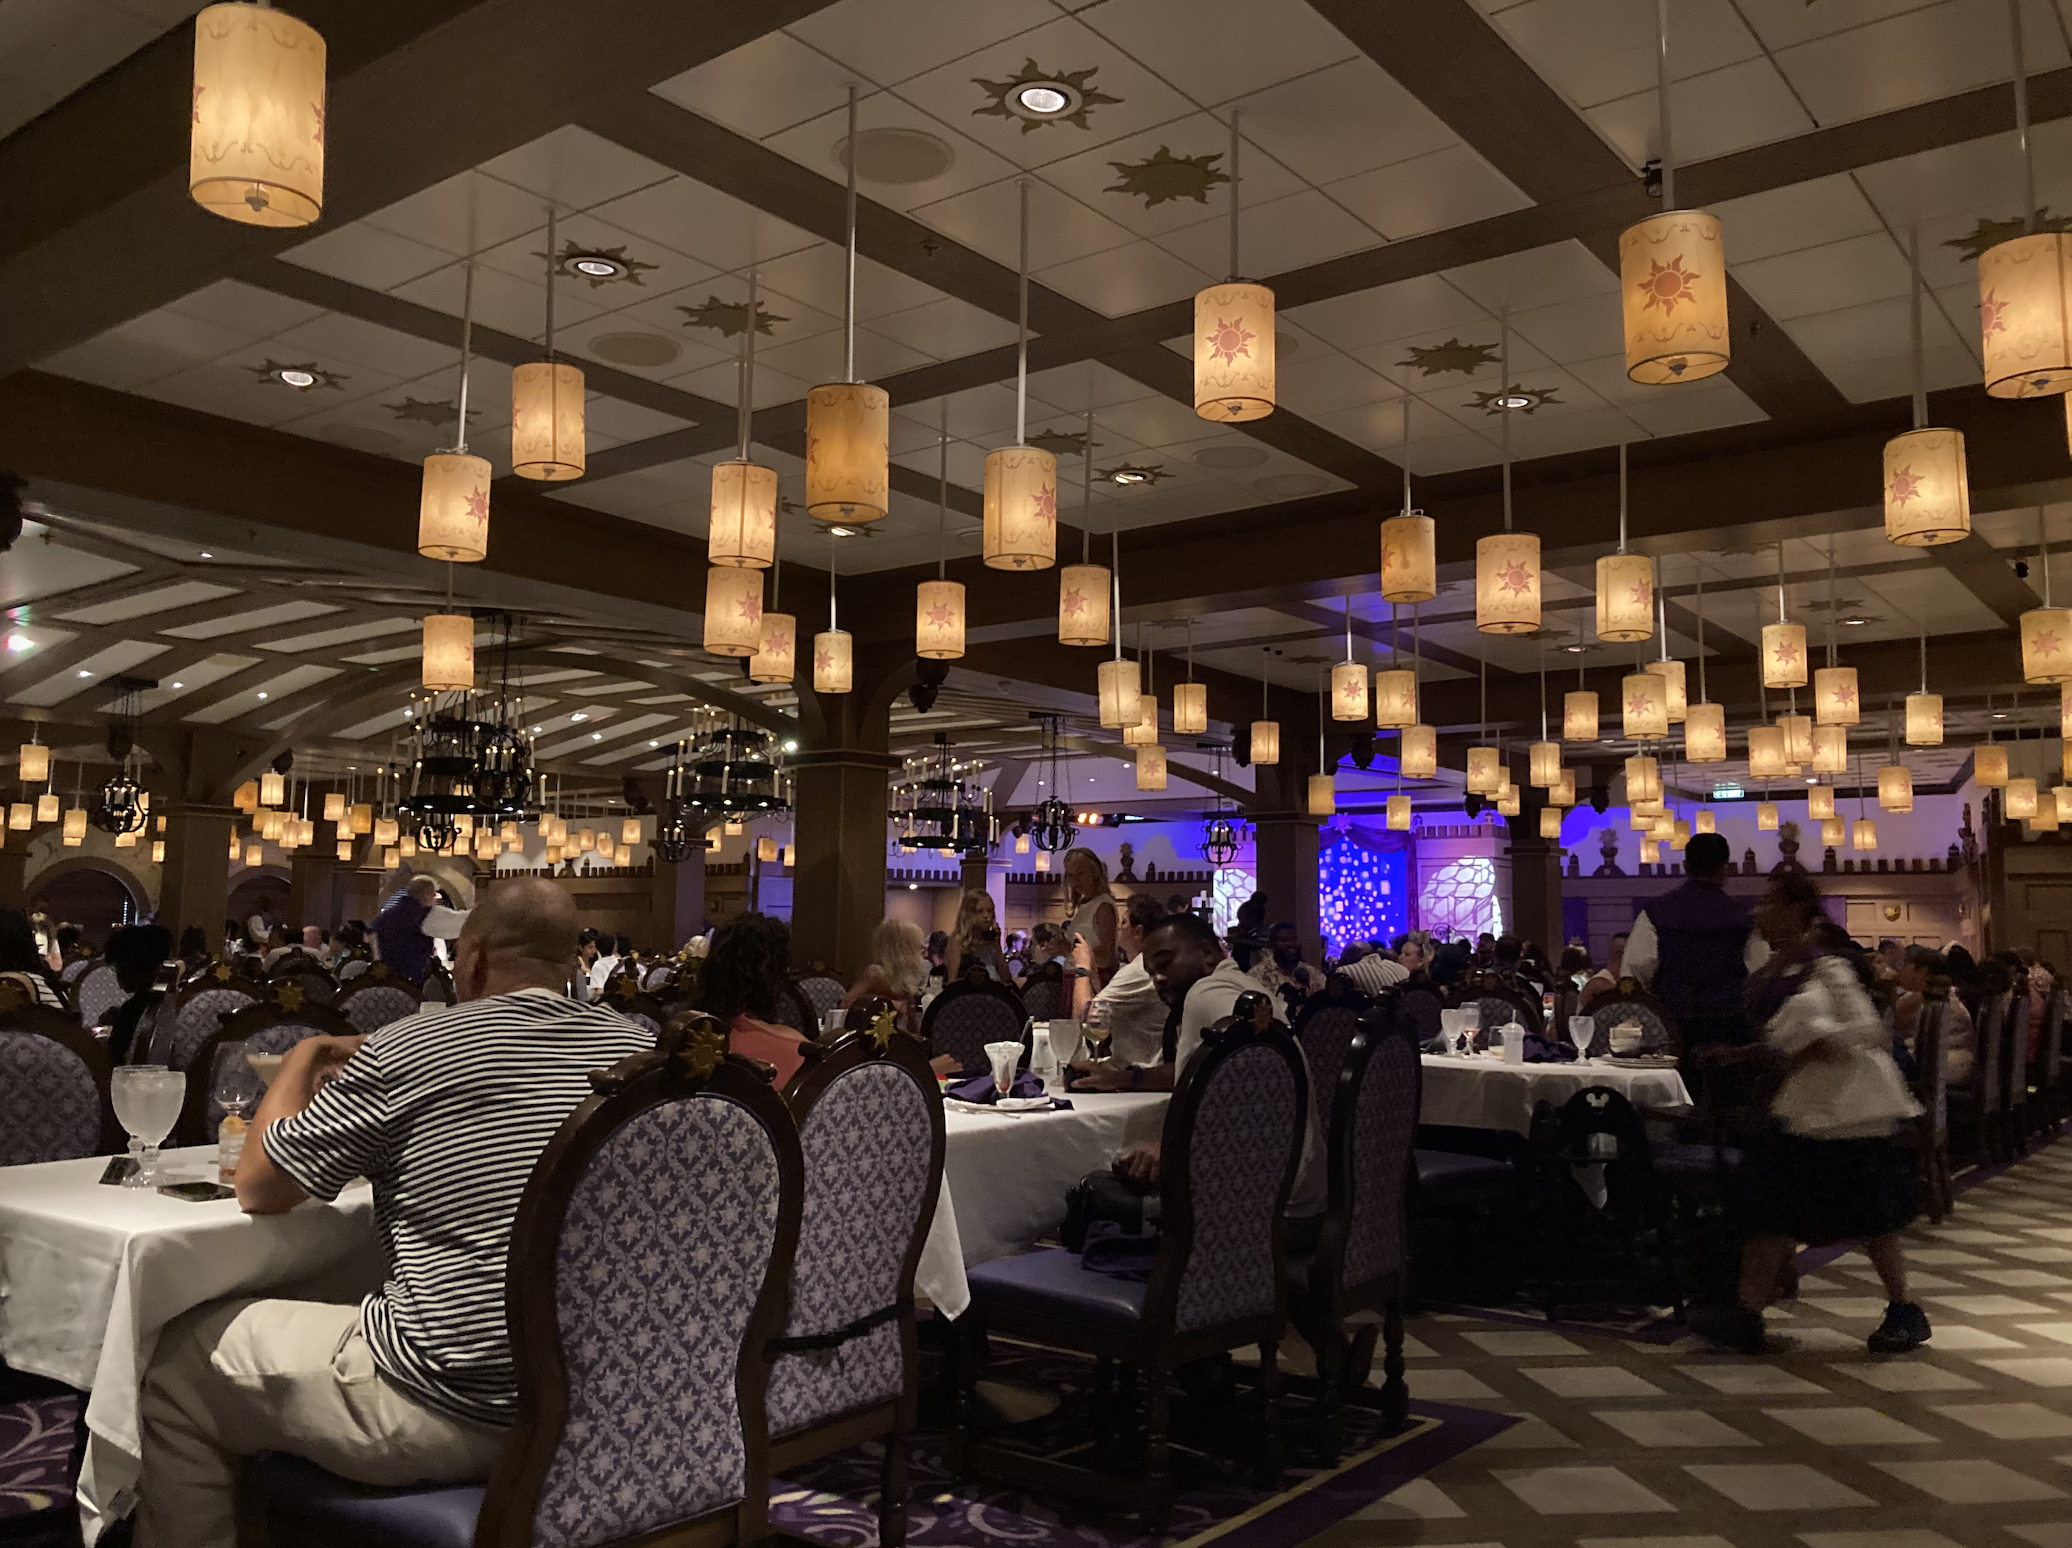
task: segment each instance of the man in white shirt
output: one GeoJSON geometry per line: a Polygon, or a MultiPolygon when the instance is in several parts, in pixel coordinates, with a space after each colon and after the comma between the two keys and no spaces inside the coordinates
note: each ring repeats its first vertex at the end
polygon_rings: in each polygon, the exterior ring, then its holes
{"type": "Polygon", "coordinates": [[[1372,996],[1409,978],[1409,969],[1379,949],[1359,942],[1348,947],[1346,956],[1341,959],[1338,971],[1354,988],[1372,996]]]}
{"type": "Polygon", "coordinates": [[[597,939],[598,955],[589,967],[589,982],[592,995],[600,994],[621,962],[616,937],[600,932],[597,939]]]}
{"type": "Polygon", "coordinates": [[[1142,960],[1143,935],[1165,917],[1164,907],[1148,894],[1137,893],[1128,898],[1116,926],[1117,947],[1126,960],[1098,994],[1089,994],[1094,944],[1082,936],[1074,941],[1074,1017],[1097,1025],[1110,1038],[1109,1064],[1126,1073],[1128,1066],[1155,1066],[1164,1060],[1164,1033],[1170,1012],[1142,960]]]}

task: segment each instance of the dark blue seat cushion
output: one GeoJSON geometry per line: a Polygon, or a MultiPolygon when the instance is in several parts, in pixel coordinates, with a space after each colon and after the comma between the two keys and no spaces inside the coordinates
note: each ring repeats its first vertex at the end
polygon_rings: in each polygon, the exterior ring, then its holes
{"type": "Polygon", "coordinates": [[[1440,1209],[1477,1204],[1501,1202],[1513,1196],[1516,1186],[1513,1168],[1506,1162],[1479,1155],[1420,1149],[1414,1151],[1417,1180],[1417,1202],[1420,1209],[1440,1209]]]}
{"type": "Polygon", "coordinates": [[[348,1482],[302,1458],[284,1454],[269,1454],[253,1459],[240,1478],[241,1512],[264,1522],[268,1542],[281,1548],[329,1548],[333,1545],[363,1545],[367,1548],[471,1548],[485,1493],[484,1485],[430,1485],[417,1488],[383,1489],[348,1482]]]}
{"type": "Polygon", "coordinates": [[[1674,1183],[1703,1183],[1713,1178],[1721,1167],[1730,1171],[1741,1166],[1742,1152],[1736,1147],[1723,1147],[1716,1153],[1712,1144],[1678,1141],[1656,1143],[1651,1150],[1651,1164],[1656,1174],[1674,1183]]]}
{"type": "Polygon", "coordinates": [[[1063,1249],[1046,1249],[985,1263],[969,1271],[968,1282],[974,1306],[1022,1309],[1077,1319],[1109,1327],[1129,1328],[1137,1324],[1142,1312],[1146,1284],[1084,1269],[1077,1254],[1063,1249]]]}

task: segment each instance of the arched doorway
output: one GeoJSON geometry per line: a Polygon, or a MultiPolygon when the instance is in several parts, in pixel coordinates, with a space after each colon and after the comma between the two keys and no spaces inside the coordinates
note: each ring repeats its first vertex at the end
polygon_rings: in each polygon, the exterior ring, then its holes
{"type": "Polygon", "coordinates": [[[240,929],[246,928],[247,921],[256,915],[282,916],[291,889],[291,878],[277,867],[258,867],[246,870],[228,893],[226,904],[226,920],[235,920],[240,929]]]}
{"type": "Polygon", "coordinates": [[[139,921],[145,909],[144,901],[122,877],[89,861],[67,867],[61,864],[38,879],[29,895],[29,910],[45,912],[54,927],[66,923],[77,924],[96,950],[104,946],[111,931],[122,925],[139,921]]]}

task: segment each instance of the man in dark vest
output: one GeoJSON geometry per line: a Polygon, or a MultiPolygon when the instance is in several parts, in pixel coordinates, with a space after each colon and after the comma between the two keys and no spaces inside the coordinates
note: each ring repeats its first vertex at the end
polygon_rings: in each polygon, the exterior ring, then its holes
{"type": "Polygon", "coordinates": [[[1651,990],[1680,1028],[1685,1052],[1695,1053],[1709,1045],[1744,1043],[1750,1036],[1741,1004],[1746,974],[1767,959],[1769,950],[1755,929],[1751,909],[1726,893],[1723,884],[1731,858],[1727,839],[1717,834],[1693,835],[1685,851],[1686,880],[1678,888],[1648,903],[1634,922],[1623,957],[1626,973],[1651,990]]]}
{"type": "Polygon", "coordinates": [[[457,938],[467,913],[440,905],[438,884],[431,876],[417,875],[385,902],[373,924],[379,958],[392,973],[421,984],[433,955],[432,940],[457,938]]]}

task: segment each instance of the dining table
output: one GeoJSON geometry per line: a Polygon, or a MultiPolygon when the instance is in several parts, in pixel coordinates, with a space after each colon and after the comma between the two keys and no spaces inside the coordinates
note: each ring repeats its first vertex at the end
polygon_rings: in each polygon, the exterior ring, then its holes
{"type": "Polygon", "coordinates": [[[1617,1091],[1638,1107],[1671,1110],[1691,1107],[1692,1098],[1673,1060],[1600,1058],[1558,1062],[1508,1063],[1500,1054],[1422,1055],[1423,1085],[1419,1122],[1423,1126],[1489,1130],[1529,1137],[1535,1106],[1543,1100],[1558,1108],[1586,1086],[1605,1086],[1617,1091]]]}

